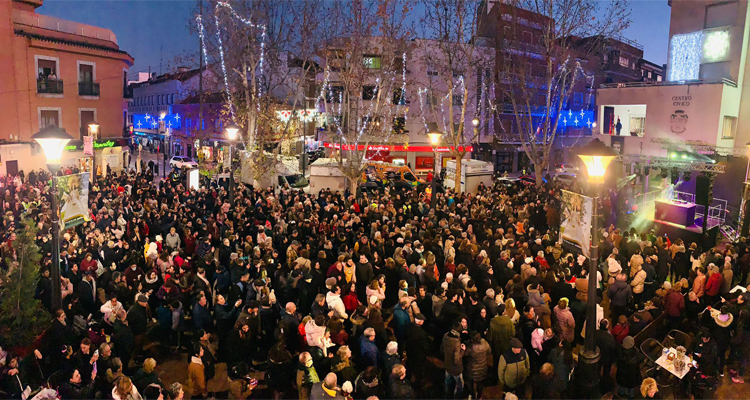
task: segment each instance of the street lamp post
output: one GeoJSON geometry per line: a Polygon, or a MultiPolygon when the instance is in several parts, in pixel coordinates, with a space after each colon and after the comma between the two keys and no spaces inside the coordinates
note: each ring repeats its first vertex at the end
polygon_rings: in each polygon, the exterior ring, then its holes
{"type": "Polygon", "coordinates": [[[61,159],[64,148],[72,138],[67,132],[55,126],[48,126],[31,137],[41,146],[45,156],[48,168],[52,174],[51,185],[51,205],[52,261],[52,268],[50,272],[52,284],[52,297],[51,301],[52,309],[56,310],[62,307],[60,272],[60,237],[59,216],[57,200],[57,189],[55,176],[60,169],[61,165],[61,159]]]}
{"type": "Polygon", "coordinates": [[[582,370],[579,376],[579,394],[599,398],[595,395],[599,392],[599,373],[598,362],[600,358],[599,350],[595,343],[597,294],[597,283],[598,241],[597,234],[599,229],[598,212],[598,196],[607,168],[617,155],[613,149],[607,146],[599,139],[594,139],[580,149],[577,155],[585,165],[593,197],[593,204],[592,233],[588,274],[588,297],[586,309],[586,327],[584,345],[581,357],[584,362],[580,364],[582,370]]]}
{"type": "Polygon", "coordinates": [[[436,130],[432,132],[428,133],[433,150],[433,177],[431,183],[430,208],[434,210],[436,206],[436,202],[437,180],[437,160],[438,146],[440,142],[442,136],[441,132],[436,130]]]}
{"type": "Polygon", "coordinates": [[[92,153],[93,158],[92,165],[92,181],[95,186],[97,180],[96,159],[96,151],[95,142],[98,136],[99,126],[98,122],[93,121],[88,124],[89,136],[92,136],[92,153]]]}
{"type": "Polygon", "coordinates": [[[227,136],[229,140],[229,175],[230,173],[229,182],[229,200],[231,206],[234,201],[234,174],[232,154],[233,146],[238,134],[240,128],[232,121],[225,129],[227,136]]]}

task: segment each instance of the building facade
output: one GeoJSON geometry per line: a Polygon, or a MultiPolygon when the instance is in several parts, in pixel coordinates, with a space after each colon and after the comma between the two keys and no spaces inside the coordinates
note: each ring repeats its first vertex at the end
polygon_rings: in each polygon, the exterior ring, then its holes
{"type": "Polygon", "coordinates": [[[723,154],[732,153],[735,147],[742,148],[750,138],[750,120],[740,117],[750,111],[750,92],[743,86],[748,72],[746,68],[748,26],[748,1],[729,2],[708,0],[672,0],[671,4],[670,37],[666,80],[643,84],[617,83],[603,85],[597,92],[597,101],[599,126],[596,133],[611,136],[610,141],[625,153],[664,157],[672,150],[699,150],[723,154]]]}
{"type": "MultiPolygon", "coordinates": [[[[31,136],[45,127],[55,125],[65,130],[78,141],[88,134],[88,123],[95,121],[100,125],[98,139],[106,143],[108,138],[122,138],[125,131],[125,102],[128,69],[133,63],[133,57],[119,48],[116,37],[110,30],[38,14],[34,11],[43,4],[43,0],[14,0],[0,2],[0,69],[3,77],[0,81],[0,107],[3,111],[4,128],[0,133],[0,174],[14,174],[21,170],[45,168],[44,156],[38,146],[32,144],[31,136]]],[[[110,164],[114,169],[121,168],[128,147],[111,146],[107,152],[110,164]]],[[[85,169],[86,161],[76,144],[72,144],[63,161],[66,164],[75,164],[85,169]]],[[[104,157],[101,150],[97,152],[99,158],[104,157]]]]}
{"type": "MultiPolygon", "coordinates": [[[[605,38],[593,36],[580,38],[576,37],[565,38],[566,44],[571,46],[571,54],[576,55],[583,69],[570,93],[569,98],[563,100],[561,116],[551,154],[550,168],[557,164],[569,161],[569,148],[591,137],[597,118],[596,99],[596,89],[600,84],[661,80],[662,68],[643,59],[643,49],[641,45],[625,38],[605,38]]],[[[488,1],[482,3],[478,20],[478,34],[494,44],[496,51],[496,85],[500,89],[506,80],[503,76],[505,63],[520,63],[526,66],[533,79],[546,80],[544,57],[547,43],[544,38],[548,26],[556,22],[547,16],[500,1],[488,1]]],[[[485,154],[485,158],[495,163],[496,170],[511,172],[530,170],[531,163],[521,145],[521,136],[517,127],[515,111],[506,95],[508,91],[496,90],[497,115],[496,140],[474,155],[485,154]]],[[[537,103],[531,105],[540,108],[539,114],[531,117],[543,116],[546,102],[546,89],[531,98],[537,103]]],[[[548,46],[557,45],[557,40],[548,46]]]]}
{"type": "MultiPolygon", "coordinates": [[[[445,49],[440,49],[438,42],[427,39],[416,39],[404,44],[404,49],[391,56],[374,49],[364,56],[361,62],[373,71],[371,82],[366,82],[357,89],[346,89],[360,98],[348,100],[361,105],[362,117],[367,113],[376,94],[376,77],[381,67],[396,66],[392,71],[398,84],[386,101],[393,106],[392,121],[385,122],[391,129],[385,141],[370,142],[366,156],[369,160],[389,162],[409,166],[418,174],[426,174],[434,170],[434,152],[427,133],[433,130],[444,132],[443,140],[437,149],[442,168],[452,156],[448,153],[452,144],[448,142],[449,119],[452,113],[455,134],[462,137],[459,147],[467,152],[465,157],[469,158],[477,143],[493,141],[494,122],[490,115],[488,99],[494,68],[494,48],[478,44],[463,44],[458,46],[473,46],[472,66],[457,66],[452,70],[442,71],[447,64],[439,58],[445,57],[445,49]],[[448,100],[448,80],[453,82],[454,88],[452,100],[448,100]],[[458,133],[459,126],[465,99],[467,103],[463,117],[462,133],[458,133]],[[483,122],[476,128],[471,121],[476,118],[483,122]],[[468,94],[463,96],[464,84],[468,94]]],[[[336,114],[338,104],[335,93],[326,104],[318,105],[322,127],[318,134],[318,145],[335,151],[339,145],[336,133],[324,122],[336,114]]],[[[323,63],[317,76],[318,88],[329,85],[336,93],[340,78],[334,68],[333,73],[323,63]],[[324,80],[328,73],[329,81],[324,80]]],[[[455,51],[469,51],[453,47],[455,51]]]]}

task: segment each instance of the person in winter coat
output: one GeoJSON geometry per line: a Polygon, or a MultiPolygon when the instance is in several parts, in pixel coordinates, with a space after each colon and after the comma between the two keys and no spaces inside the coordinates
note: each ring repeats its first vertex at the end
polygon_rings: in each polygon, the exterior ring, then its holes
{"type": "Polygon", "coordinates": [[[427,360],[427,356],[430,351],[432,342],[423,327],[425,321],[425,317],[422,313],[415,316],[415,322],[406,328],[404,347],[406,351],[406,362],[411,372],[415,376],[417,384],[425,378],[425,368],[427,360]]]}
{"type": "Polygon", "coordinates": [[[480,332],[475,332],[472,337],[470,342],[467,347],[466,352],[467,359],[466,364],[466,379],[472,398],[481,398],[484,388],[484,384],[489,366],[492,361],[492,350],[488,342],[482,338],[480,332]]]}
{"type": "Polygon", "coordinates": [[[328,305],[329,309],[334,310],[334,315],[338,317],[343,320],[345,320],[349,317],[345,310],[345,306],[341,298],[341,289],[335,284],[331,289],[331,291],[326,294],[326,301],[328,305]]]}
{"type": "Polygon", "coordinates": [[[699,267],[696,271],[697,275],[693,281],[693,285],[691,291],[695,294],[698,299],[701,299],[705,294],[705,287],[707,279],[705,275],[706,271],[704,267],[699,267]]]}
{"type": "Polygon", "coordinates": [[[525,384],[530,372],[530,363],[528,355],[520,340],[514,337],[511,341],[511,348],[502,355],[498,362],[498,379],[499,385],[505,392],[513,392],[520,397],[525,397],[525,384]]]}
{"type": "Polygon", "coordinates": [[[610,300],[611,319],[616,320],[620,317],[619,316],[627,313],[628,303],[633,296],[631,287],[627,282],[627,276],[623,273],[618,273],[615,277],[614,283],[610,285],[607,293],[610,300]]]}
{"type": "Polygon", "coordinates": [[[515,327],[511,319],[505,313],[505,304],[498,304],[498,314],[490,321],[490,325],[487,336],[487,340],[491,345],[493,353],[493,361],[498,360],[502,354],[510,348],[510,341],[515,335],[515,327]]]}
{"type": "Polygon", "coordinates": [[[720,375],[724,375],[724,369],[726,358],[727,349],[729,348],[732,332],[731,326],[733,322],[733,316],[729,311],[729,306],[722,306],[721,310],[717,312],[717,310],[707,310],[703,312],[710,312],[712,318],[713,326],[711,326],[711,335],[714,339],[717,345],[718,353],[717,351],[718,361],[717,365],[720,375]]]}
{"type": "Polygon", "coordinates": [[[685,309],[685,299],[681,291],[682,286],[680,282],[676,282],[672,288],[668,290],[666,295],[664,297],[664,306],[668,325],[672,328],[678,328],[680,322],[682,321],[683,313],[685,309]]]}
{"type": "Polygon", "coordinates": [[[456,322],[451,330],[444,335],[441,346],[441,350],[444,356],[445,378],[445,394],[446,398],[460,397],[463,391],[463,358],[465,354],[466,346],[461,341],[460,334],[461,326],[461,322],[456,322]]]}
{"type": "Polygon", "coordinates": [[[188,396],[200,398],[206,398],[208,393],[207,390],[206,381],[204,371],[204,366],[202,360],[204,353],[203,347],[199,343],[195,343],[188,368],[187,387],[185,392],[188,396]]]}
{"type": "Polygon", "coordinates": [[[622,398],[633,399],[642,381],[640,366],[643,359],[642,353],[635,348],[635,339],[631,336],[626,336],[622,343],[622,346],[618,354],[617,363],[616,382],[618,386],[618,395],[622,398]]]}
{"type": "Polygon", "coordinates": [[[393,316],[393,327],[394,333],[399,342],[400,341],[403,342],[406,330],[411,323],[411,320],[409,315],[408,310],[411,304],[411,298],[407,296],[403,296],[399,301],[399,305],[394,309],[393,316]]]}
{"type": "Polygon", "coordinates": [[[562,298],[555,307],[553,311],[556,331],[560,334],[560,338],[565,341],[572,342],[574,341],[575,333],[575,320],[568,306],[568,298],[562,298]]]}
{"type": "Polygon", "coordinates": [[[346,398],[341,393],[341,389],[337,385],[337,376],[333,373],[328,373],[324,379],[324,380],[313,384],[310,395],[310,400],[326,400],[330,399],[337,400],[343,400],[346,398]]]}
{"type": "Polygon", "coordinates": [[[379,352],[375,343],[376,333],[373,328],[366,328],[363,334],[360,338],[360,362],[362,369],[370,366],[379,367],[379,352]]]}
{"type": "Polygon", "coordinates": [[[541,366],[539,377],[538,375],[532,382],[532,399],[559,399],[563,390],[563,386],[559,379],[556,379],[554,366],[550,363],[546,363],[541,366]]]}
{"type": "Polygon", "coordinates": [[[643,263],[643,259],[640,255],[636,254],[631,257],[631,263],[630,261],[631,269],[630,274],[632,291],[635,303],[640,303],[645,287],[645,282],[647,277],[647,273],[642,268],[643,263]]]}
{"type": "Polygon", "coordinates": [[[298,395],[300,400],[308,400],[310,397],[312,386],[320,381],[316,370],[313,364],[312,356],[307,352],[302,352],[299,356],[299,363],[297,369],[296,383],[298,390],[298,395]]]}
{"type": "Polygon", "coordinates": [[[713,263],[709,265],[709,276],[706,282],[705,287],[705,294],[707,298],[707,304],[712,305],[718,302],[719,293],[723,282],[723,278],[717,267],[713,263]]]}
{"type": "Polygon", "coordinates": [[[326,330],[325,317],[322,315],[317,315],[314,319],[310,319],[304,326],[305,335],[305,339],[308,346],[313,347],[319,346],[321,338],[324,336],[326,330]]]}
{"type": "Polygon", "coordinates": [[[416,399],[417,397],[413,387],[412,386],[410,381],[406,379],[406,368],[401,364],[397,364],[392,367],[391,373],[388,394],[388,398],[397,400],[404,399],[416,399]]]}
{"type": "Polygon", "coordinates": [[[729,369],[732,376],[732,382],[740,384],[744,384],[743,376],[746,372],[748,361],[750,358],[750,313],[745,308],[739,312],[736,324],[734,334],[730,342],[730,349],[729,364],[736,363],[736,366],[729,369]]]}

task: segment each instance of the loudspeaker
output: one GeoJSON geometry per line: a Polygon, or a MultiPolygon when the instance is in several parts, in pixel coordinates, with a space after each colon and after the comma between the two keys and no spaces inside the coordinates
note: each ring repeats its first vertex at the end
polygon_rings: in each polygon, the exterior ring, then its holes
{"type": "Polygon", "coordinates": [[[711,178],[703,174],[700,174],[696,176],[695,186],[696,188],[695,198],[696,204],[702,205],[706,206],[709,202],[712,196],[711,189],[711,178]]]}

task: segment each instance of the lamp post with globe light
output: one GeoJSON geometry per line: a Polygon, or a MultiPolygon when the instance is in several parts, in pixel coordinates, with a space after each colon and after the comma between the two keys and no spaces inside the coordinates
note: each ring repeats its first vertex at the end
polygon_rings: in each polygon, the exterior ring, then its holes
{"type": "Polygon", "coordinates": [[[233,146],[238,134],[240,128],[233,122],[228,125],[225,128],[226,133],[229,140],[229,175],[230,173],[229,182],[229,200],[231,206],[234,200],[234,172],[232,159],[233,155],[233,146]]]}
{"type": "Polygon", "coordinates": [[[48,168],[52,174],[51,185],[51,208],[52,260],[52,267],[50,272],[52,284],[52,295],[51,304],[53,311],[62,307],[60,276],[60,240],[59,213],[57,201],[57,189],[55,176],[60,169],[63,150],[67,144],[73,138],[68,133],[56,126],[49,126],[32,135],[32,139],[41,146],[45,156],[48,168]]]}
{"type": "Polygon", "coordinates": [[[586,327],[583,351],[580,356],[583,362],[579,364],[581,369],[579,376],[579,390],[581,395],[590,394],[594,399],[599,390],[599,373],[598,362],[600,358],[599,350],[595,342],[595,332],[597,328],[596,312],[597,302],[597,287],[598,239],[597,235],[599,230],[598,211],[599,192],[604,182],[604,178],[609,165],[617,156],[617,152],[598,139],[594,139],[578,150],[577,155],[584,164],[588,176],[588,180],[593,197],[592,226],[592,232],[588,273],[588,296],[586,308],[586,327]]]}
{"type": "Polygon", "coordinates": [[[437,160],[438,146],[442,137],[442,132],[436,130],[428,133],[433,150],[433,177],[431,183],[430,208],[434,209],[436,205],[437,178],[437,160]]]}
{"type": "Polygon", "coordinates": [[[96,150],[95,143],[98,135],[99,127],[100,127],[98,123],[93,121],[88,124],[89,134],[92,138],[92,154],[93,158],[92,165],[92,182],[95,186],[97,180],[96,159],[96,150]]]}

